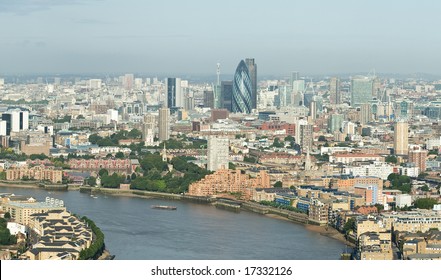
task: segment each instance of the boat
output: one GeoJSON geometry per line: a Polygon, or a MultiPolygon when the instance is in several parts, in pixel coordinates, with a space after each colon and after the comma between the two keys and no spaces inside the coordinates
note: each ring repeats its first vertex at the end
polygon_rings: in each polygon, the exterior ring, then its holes
{"type": "Polygon", "coordinates": [[[94,195],[90,195],[91,197],[95,199],[98,198],[98,197],[94,195]]]}
{"type": "Polygon", "coordinates": [[[175,206],[158,205],[152,205],[151,208],[156,209],[171,210],[177,210],[177,207],[175,206]]]}

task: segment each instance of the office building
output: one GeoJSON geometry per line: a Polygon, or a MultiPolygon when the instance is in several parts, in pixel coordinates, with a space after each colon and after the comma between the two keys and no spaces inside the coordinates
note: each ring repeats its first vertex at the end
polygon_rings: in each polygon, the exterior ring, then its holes
{"type": "Polygon", "coordinates": [[[361,103],[360,112],[360,124],[364,125],[372,121],[372,112],[371,105],[366,103],[362,104],[361,103]]]}
{"type": "Polygon", "coordinates": [[[328,120],[328,132],[332,133],[341,131],[342,129],[342,128],[344,117],[342,114],[331,114],[328,120]]]}
{"type": "Polygon", "coordinates": [[[207,169],[210,171],[215,171],[219,169],[228,169],[229,159],[229,138],[219,138],[212,136],[208,137],[207,164],[207,169]]]}
{"type": "Polygon", "coordinates": [[[170,109],[166,108],[160,108],[159,110],[158,129],[158,137],[160,142],[165,141],[169,139],[170,131],[170,122],[169,124],[170,109]]]}
{"type": "Polygon", "coordinates": [[[373,84],[372,80],[368,77],[364,77],[358,76],[359,77],[354,77],[351,82],[351,106],[353,107],[357,107],[372,100],[372,92],[373,84]]]}
{"type": "Polygon", "coordinates": [[[408,123],[404,121],[399,121],[395,123],[394,128],[394,150],[396,155],[407,155],[408,153],[408,123]]]}
{"type": "Polygon", "coordinates": [[[337,77],[332,77],[330,80],[330,103],[333,104],[337,105],[342,103],[343,97],[342,99],[340,88],[340,79],[337,77]]]}
{"type": "Polygon", "coordinates": [[[245,63],[247,66],[248,70],[251,81],[251,86],[252,88],[251,92],[252,99],[252,109],[256,109],[257,107],[257,64],[255,64],[255,59],[253,58],[247,58],[245,59],[245,63]]]}
{"type": "Polygon", "coordinates": [[[314,120],[315,120],[317,116],[317,102],[315,101],[311,101],[309,105],[309,115],[313,121],[314,120]]]}
{"type": "Polygon", "coordinates": [[[213,109],[215,104],[214,91],[210,90],[205,90],[203,94],[204,94],[204,107],[210,108],[213,109]]]}
{"type": "Polygon", "coordinates": [[[185,102],[183,93],[181,87],[181,79],[179,78],[167,78],[165,81],[166,96],[165,100],[167,109],[168,108],[183,108],[185,102]]]}
{"type": "Polygon", "coordinates": [[[252,112],[253,106],[253,98],[252,93],[253,95],[252,83],[249,71],[247,66],[243,60],[241,60],[238,66],[234,75],[233,84],[232,107],[232,112],[237,113],[243,113],[248,114],[252,112]]]}

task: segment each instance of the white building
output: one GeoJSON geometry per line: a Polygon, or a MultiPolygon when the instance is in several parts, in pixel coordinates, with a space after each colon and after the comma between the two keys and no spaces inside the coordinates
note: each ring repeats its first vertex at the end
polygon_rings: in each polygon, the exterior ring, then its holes
{"type": "Polygon", "coordinates": [[[223,168],[228,170],[229,158],[229,138],[217,138],[213,136],[208,137],[207,164],[207,169],[211,171],[215,171],[223,168]]]}
{"type": "Polygon", "coordinates": [[[394,167],[386,163],[380,162],[374,162],[373,164],[365,165],[350,167],[346,167],[344,171],[345,174],[349,174],[354,176],[357,177],[357,176],[364,177],[371,176],[380,178],[384,180],[386,180],[388,176],[392,173],[393,173],[394,167]]]}
{"type": "Polygon", "coordinates": [[[100,89],[102,87],[102,83],[101,79],[90,79],[89,82],[89,88],[92,89],[100,89]]]}
{"type": "Polygon", "coordinates": [[[431,150],[435,148],[439,148],[441,145],[441,137],[433,139],[427,139],[426,142],[427,150],[431,150]]]}
{"type": "Polygon", "coordinates": [[[111,121],[109,123],[113,121],[118,122],[118,111],[114,109],[108,109],[107,112],[108,119],[111,121]]]}
{"type": "Polygon", "coordinates": [[[7,225],[7,229],[9,229],[11,235],[15,235],[19,233],[26,234],[26,227],[23,225],[13,222],[8,222],[7,225]]]}
{"type": "Polygon", "coordinates": [[[419,168],[417,167],[399,167],[399,170],[401,175],[405,175],[411,177],[418,177],[419,173],[419,168]]]}
{"type": "Polygon", "coordinates": [[[4,136],[8,135],[6,133],[7,129],[6,131],[7,122],[5,120],[1,120],[0,123],[0,136],[4,136]]]}
{"type": "Polygon", "coordinates": [[[407,206],[411,206],[412,202],[412,198],[411,195],[405,194],[400,194],[395,197],[396,206],[401,208],[407,206]]]}

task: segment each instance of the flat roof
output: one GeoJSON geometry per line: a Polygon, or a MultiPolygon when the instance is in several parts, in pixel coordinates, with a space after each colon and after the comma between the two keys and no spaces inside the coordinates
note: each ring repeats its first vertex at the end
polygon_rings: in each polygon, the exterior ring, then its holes
{"type": "Polygon", "coordinates": [[[19,202],[10,202],[7,204],[16,207],[24,208],[39,209],[44,208],[61,209],[65,210],[66,208],[63,206],[53,204],[49,204],[45,202],[29,202],[25,203],[19,202]]]}

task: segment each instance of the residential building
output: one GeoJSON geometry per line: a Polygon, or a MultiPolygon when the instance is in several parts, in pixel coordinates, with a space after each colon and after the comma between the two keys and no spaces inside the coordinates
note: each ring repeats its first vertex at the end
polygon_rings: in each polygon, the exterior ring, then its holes
{"type": "Polygon", "coordinates": [[[408,153],[408,136],[409,138],[408,131],[408,123],[404,121],[399,121],[395,123],[394,128],[394,150],[396,155],[407,155],[408,153]]]}
{"type": "Polygon", "coordinates": [[[207,170],[214,171],[221,169],[229,169],[229,138],[220,138],[213,136],[208,137],[207,158],[207,170]]]}

